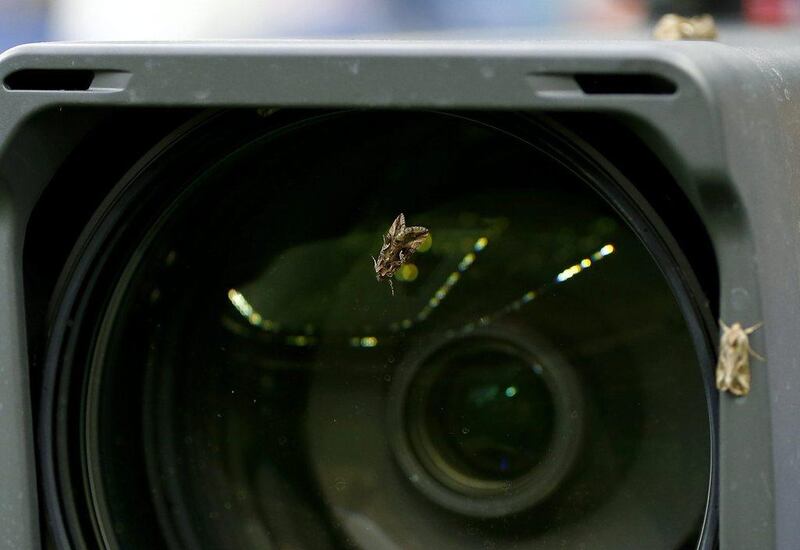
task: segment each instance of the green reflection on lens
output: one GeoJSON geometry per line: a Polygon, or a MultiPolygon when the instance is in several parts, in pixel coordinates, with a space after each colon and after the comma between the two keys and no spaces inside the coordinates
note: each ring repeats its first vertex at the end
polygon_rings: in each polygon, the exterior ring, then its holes
{"type": "Polygon", "coordinates": [[[415,400],[424,411],[424,416],[412,414],[410,421],[422,425],[409,427],[423,432],[421,453],[429,455],[428,463],[434,465],[434,476],[459,479],[461,484],[472,485],[471,479],[477,487],[485,482],[510,481],[524,476],[542,460],[547,451],[554,431],[555,415],[551,393],[541,375],[542,369],[528,357],[490,341],[473,344],[439,359],[419,382],[428,388],[422,389],[415,400]]]}

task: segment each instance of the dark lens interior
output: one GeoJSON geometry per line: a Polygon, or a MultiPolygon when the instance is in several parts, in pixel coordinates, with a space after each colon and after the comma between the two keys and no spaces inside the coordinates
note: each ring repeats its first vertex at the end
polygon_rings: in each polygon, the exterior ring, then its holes
{"type": "Polygon", "coordinates": [[[162,184],[181,188],[174,201],[145,210],[159,215],[138,225],[145,236],[132,245],[102,313],[86,393],[86,469],[97,534],[111,545],[133,546],[145,539],[173,548],[679,548],[696,546],[708,502],[710,437],[706,398],[693,325],[679,282],[670,284],[662,273],[675,271],[663,249],[644,244],[642,233],[655,233],[602,168],[552,131],[516,115],[496,115],[491,123],[442,113],[352,113],[295,121],[280,115],[214,133],[202,128],[161,156],[162,184]],[[410,224],[428,227],[432,235],[393,277],[395,293],[374,278],[373,259],[391,222],[402,211],[410,224]],[[153,509],[156,522],[140,522],[146,509],[153,509]]]}
{"type": "Polygon", "coordinates": [[[406,431],[419,434],[415,452],[428,456],[434,475],[453,469],[468,482],[474,479],[479,485],[486,481],[509,481],[523,476],[543,459],[554,433],[554,405],[550,390],[542,376],[542,366],[494,342],[477,340],[466,344],[459,342],[458,348],[422,367],[430,371],[418,376],[410,398],[410,409],[406,422],[406,431]]]}

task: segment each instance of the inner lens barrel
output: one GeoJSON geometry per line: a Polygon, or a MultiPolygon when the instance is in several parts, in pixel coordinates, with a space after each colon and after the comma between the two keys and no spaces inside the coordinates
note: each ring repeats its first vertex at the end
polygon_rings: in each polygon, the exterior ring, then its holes
{"type": "Polygon", "coordinates": [[[543,377],[541,365],[491,342],[477,342],[464,349],[454,350],[445,357],[439,357],[423,379],[418,381],[413,390],[407,424],[417,453],[424,458],[433,472],[442,473],[444,483],[454,481],[468,492],[470,488],[478,492],[484,487],[503,490],[506,482],[521,478],[542,460],[554,436],[556,411],[552,395],[543,377]]]}
{"type": "Polygon", "coordinates": [[[483,327],[463,337],[430,343],[429,348],[408,353],[390,390],[388,415],[396,459],[417,488],[432,501],[456,513],[485,519],[506,516],[534,508],[558,489],[572,471],[584,436],[585,402],[580,383],[572,366],[534,334],[520,332],[519,328],[500,323],[491,327],[483,327]]]}

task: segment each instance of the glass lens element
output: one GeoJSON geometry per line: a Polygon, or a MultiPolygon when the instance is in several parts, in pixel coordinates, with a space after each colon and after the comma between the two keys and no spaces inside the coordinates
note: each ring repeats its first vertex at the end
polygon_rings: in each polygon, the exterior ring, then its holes
{"type": "Polygon", "coordinates": [[[186,169],[184,191],[161,215],[132,254],[107,305],[94,356],[86,409],[88,466],[100,533],[111,544],[127,545],[136,529],[153,529],[172,548],[680,548],[696,544],[706,508],[710,466],[708,414],[699,360],[682,308],[655,257],[631,227],[632,217],[602,198],[609,176],[553,135],[515,115],[496,115],[491,123],[446,114],[353,112],[292,123],[266,120],[261,130],[232,139],[206,134],[194,155],[165,155],[161,162],[186,169]],[[395,272],[391,285],[376,281],[373,261],[393,220],[399,214],[432,234],[395,272]],[[159,525],[137,526],[133,510],[154,506],[159,525]],[[191,168],[212,142],[219,154],[199,175],[191,168]],[[148,502],[131,502],[134,485],[148,502]]]}
{"type": "Polygon", "coordinates": [[[446,461],[464,475],[489,480],[511,480],[521,477],[541,461],[553,437],[555,412],[550,390],[542,379],[540,365],[527,363],[524,359],[498,349],[493,349],[490,345],[454,354],[448,358],[427,390],[418,398],[424,407],[424,418],[408,418],[409,424],[421,423],[427,440],[446,461]]]}

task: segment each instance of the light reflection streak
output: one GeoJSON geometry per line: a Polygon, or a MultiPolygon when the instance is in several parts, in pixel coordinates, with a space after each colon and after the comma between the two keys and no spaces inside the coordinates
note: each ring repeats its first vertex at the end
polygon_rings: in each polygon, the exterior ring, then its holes
{"type": "MultiPolygon", "coordinates": [[[[276,333],[280,331],[280,323],[269,319],[264,319],[261,313],[257,312],[241,292],[235,289],[229,289],[227,295],[230,302],[240,314],[243,317],[252,325],[266,332],[272,333],[276,333]]],[[[287,335],[284,340],[285,344],[294,347],[306,347],[316,345],[317,339],[313,336],[314,328],[310,325],[305,325],[305,334],[291,335],[287,335]]]]}
{"type": "Polygon", "coordinates": [[[316,340],[315,338],[303,335],[291,335],[286,337],[286,343],[291,346],[298,347],[302,347],[311,346],[316,344],[316,340]]]}
{"type": "MultiPolygon", "coordinates": [[[[547,292],[556,285],[561,284],[592,267],[616,251],[614,244],[607,243],[596,252],[559,272],[554,279],[536,289],[528,290],[520,297],[493,314],[482,316],[477,322],[471,322],[456,330],[451,329],[447,331],[448,336],[473,332],[477,326],[487,326],[498,318],[521,308],[547,292]]],[[[463,275],[474,263],[478,253],[484,250],[489,242],[488,237],[479,237],[472,247],[473,251],[465,254],[458,265],[458,271],[451,272],[446,279],[416,316],[416,322],[425,321],[447,296],[452,289],[461,279],[463,275]]],[[[248,301],[242,293],[235,289],[228,289],[228,299],[238,312],[252,325],[270,333],[280,332],[280,323],[263,317],[248,301]]],[[[287,335],[284,340],[287,345],[295,347],[315,346],[317,342],[312,325],[308,324],[304,328],[306,334],[287,335]]],[[[379,342],[378,336],[353,336],[349,338],[350,346],[361,348],[373,348],[378,346],[379,342]]],[[[411,318],[390,324],[390,331],[395,332],[412,328],[415,323],[411,318]]]]}
{"type": "MultiPolygon", "coordinates": [[[[259,314],[241,293],[235,289],[229,289],[228,294],[228,299],[242,316],[251,324],[269,332],[277,332],[280,326],[277,322],[265,319],[259,314]]],[[[317,345],[318,341],[314,335],[314,325],[306,324],[304,328],[305,334],[291,334],[284,337],[283,341],[286,345],[294,347],[309,347],[317,345]]],[[[362,348],[373,348],[378,346],[379,342],[378,336],[354,336],[349,339],[350,346],[362,348]]],[[[402,322],[402,326],[410,326],[411,321],[407,319],[402,322]]]]}
{"type": "Polygon", "coordinates": [[[374,336],[362,336],[364,337],[352,336],[349,340],[351,346],[354,347],[369,348],[373,348],[377,346],[379,342],[378,338],[374,336]]]}
{"type": "MultiPolygon", "coordinates": [[[[424,321],[428,318],[435,308],[439,306],[453,288],[460,280],[462,276],[473,264],[477,258],[477,254],[484,250],[489,242],[488,237],[482,236],[476,240],[472,247],[472,251],[465,254],[460,261],[457,267],[457,270],[450,273],[442,285],[437,289],[424,307],[420,310],[416,316],[416,321],[420,322],[424,321]]],[[[400,323],[400,328],[405,329],[411,328],[413,323],[409,318],[400,323]]],[[[395,325],[391,325],[390,330],[396,332],[399,328],[395,325]]]]}
{"type": "MultiPolygon", "coordinates": [[[[518,311],[523,306],[531,302],[538,297],[545,294],[555,286],[563,283],[580,273],[585,271],[615,252],[616,248],[613,244],[608,243],[591,255],[592,259],[586,258],[575,264],[564,269],[550,282],[543,284],[539,288],[525,292],[520,298],[507,305],[495,313],[488,316],[482,316],[479,320],[480,326],[485,326],[503,316],[513,311],[518,311]]],[[[457,333],[465,334],[471,332],[475,329],[475,322],[464,325],[457,333]]]]}
{"type": "Polygon", "coordinates": [[[235,289],[230,289],[228,292],[228,296],[229,300],[240,313],[243,317],[249,317],[253,312],[253,308],[245,298],[242,294],[235,289]]]}

